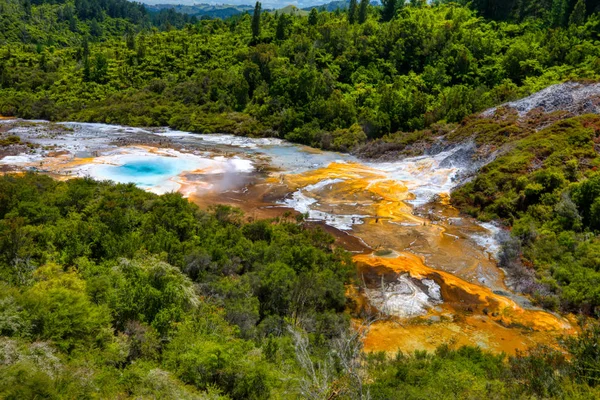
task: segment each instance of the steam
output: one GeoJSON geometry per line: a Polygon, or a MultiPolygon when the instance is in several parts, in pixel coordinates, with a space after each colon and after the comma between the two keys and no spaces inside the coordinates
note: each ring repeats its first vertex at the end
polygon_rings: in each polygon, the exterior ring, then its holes
{"type": "MultiPolygon", "coordinates": [[[[235,158],[228,159],[223,157],[217,157],[213,160],[220,162],[213,170],[205,171],[201,174],[197,174],[196,178],[201,180],[207,183],[207,185],[197,185],[196,195],[202,195],[208,191],[220,193],[231,191],[244,190],[246,186],[250,181],[255,168],[250,160],[235,158]]],[[[197,183],[196,179],[189,183],[192,184],[197,183]]]]}

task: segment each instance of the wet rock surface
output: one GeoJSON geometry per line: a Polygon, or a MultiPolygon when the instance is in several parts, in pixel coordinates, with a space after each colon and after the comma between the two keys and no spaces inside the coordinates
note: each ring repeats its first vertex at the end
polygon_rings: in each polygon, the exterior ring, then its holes
{"type": "Polygon", "coordinates": [[[483,117],[492,118],[502,108],[511,109],[516,111],[520,118],[524,118],[530,113],[534,111],[540,111],[546,113],[553,113],[559,111],[565,111],[569,113],[573,116],[591,113],[600,114],[600,83],[587,84],[576,82],[568,82],[560,84],[554,85],[547,88],[523,99],[501,105],[485,111],[481,114],[483,117]]]}

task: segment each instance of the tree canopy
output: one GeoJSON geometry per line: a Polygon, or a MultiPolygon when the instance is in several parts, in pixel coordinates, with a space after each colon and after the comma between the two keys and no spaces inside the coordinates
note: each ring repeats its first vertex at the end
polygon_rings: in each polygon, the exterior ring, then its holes
{"type": "Polygon", "coordinates": [[[551,29],[553,16],[544,14],[537,19],[491,21],[480,18],[480,12],[453,3],[428,5],[408,3],[380,24],[381,9],[364,2],[357,9],[357,23],[351,24],[345,14],[312,11],[308,17],[257,12],[221,20],[204,20],[182,26],[174,20],[159,23],[154,29],[144,16],[139,23],[134,17],[114,18],[102,11],[103,18],[84,19],[78,15],[72,2],[33,4],[29,17],[21,3],[4,0],[3,28],[0,32],[0,114],[55,120],[67,119],[149,126],[167,126],[194,132],[223,132],[256,136],[276,136],[318,147],[347,150],[358,144],[349,129],[358,125],[365,133],[363,141],[399,131],[408,132],[426,128],[439,121],[458,122],[470,114],[535,91],[568,78],[596,78],[600,70],[597,37],[599,20],[593,5],[586,5],[585,17],[577,10],[573,21],[551,29]],[[332,136],[344,136],[344,147],[336,147],[332,136]],[[40,25],[41,17],[49,22],[40,25]]]}

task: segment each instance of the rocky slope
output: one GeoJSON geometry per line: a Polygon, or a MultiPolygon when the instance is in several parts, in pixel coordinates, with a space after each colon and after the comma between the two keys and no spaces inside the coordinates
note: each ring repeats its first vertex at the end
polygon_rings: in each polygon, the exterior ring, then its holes
{"type": "Polygon", "coordinates": [[[532,95],[517,101],[506,103],[500,106],[492,108],[483,112],[481,116],[487,118],[491,118],[495,116],[500,109],[515,110],[518,114],[519,118],[524,119],[533,112],[553,113],[559,111],[569,112],[569,116],[574,116],[592,113],[596,114],[600,114],[600,83],[565,82],[567,83],[553,85],[532,95]]]}
{"type": "Polygon", "coordinates": [[[460,162],[472,171],[492,161],[499,155],[508,152],[516,141],[524,138],[539,130],[562,120],[586,114],[600,114],[600,82],[568,82],[554,85],[532,95],[516,101],[503,104],[467,118],[459,126],[445,125],[436,125],[426,130],[409,133],[399,132],[363,145],[353,152],[360,158],[375,160],[393,160],[426,154],[437,154],[461,146],[460,157],[460,162]]]}

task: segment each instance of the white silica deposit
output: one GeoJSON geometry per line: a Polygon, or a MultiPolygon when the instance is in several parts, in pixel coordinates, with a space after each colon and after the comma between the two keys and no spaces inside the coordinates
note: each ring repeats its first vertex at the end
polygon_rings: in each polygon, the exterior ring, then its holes
{"type": "Polygon", "coordinates": [[[211,158],[185,153],[170,149],[150,152],[143,148],[128,147],[117,151],[115,153],[94,158],[93,162],[76,167],[71,170],[71,174],[79,176],[88,176],[98,180],[108,180],[119,183],[132,183],[140,187],[158,194],[176,191],[181,187],[182,182],[181,175],[185,173],[222,174],[233,172],[248,173],[254,170],[252,162],[244,159],[219,157],[211,158]]]}
{"type": "Polygon", "coordinates": [[[372,289],[371,288],[365,289],[366,295],[372,305],[384,314],[404,318],[409,318],[427,314],[428,310],[441,302],[440,286],[432,280],[426,279],[420,280],[425,289],[416,284],[414,280],[406,274],[398,277],[396,281],[389,283],[383,283],[381,287],[372,289]]]}

